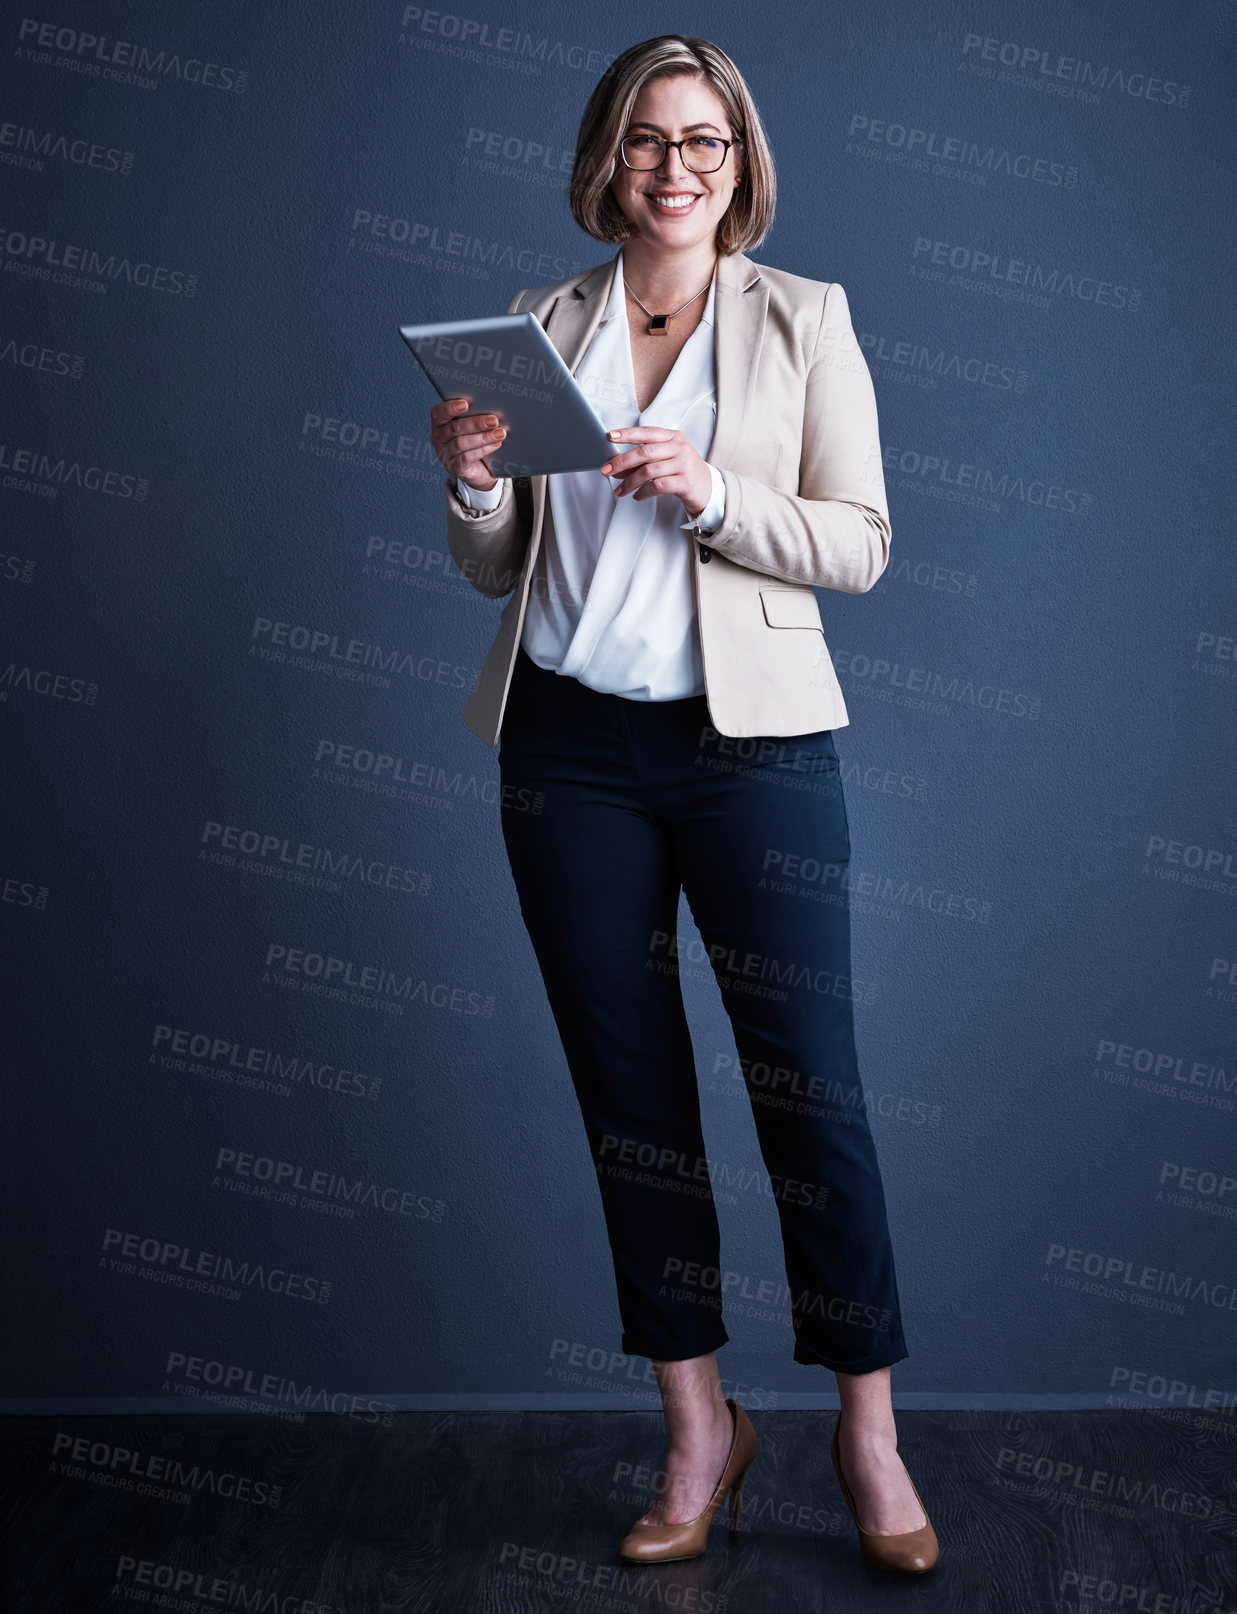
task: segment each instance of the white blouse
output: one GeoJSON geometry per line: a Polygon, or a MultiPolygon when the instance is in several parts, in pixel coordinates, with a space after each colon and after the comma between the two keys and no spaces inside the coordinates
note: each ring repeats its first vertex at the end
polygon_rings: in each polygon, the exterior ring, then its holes
{"type": "MultiPolygon", "coordinates": [[[[639,700],[667,700],[702,694],[705,687],[691,571],[694,559],[679,496],[665,493],[633,503],[632,494],[614,495],[618,480],[591,470],[550,474],[547,480],[557,546],[538,546],[521,635],[521,646],[538,665],[576,678],[596,690],[639,700]]],[[[608,305],[574,375],[607,429],[648,425],[681,430],[703,458],[712,440],[716,411],[714,359],[715,274],[700,323],[688,338],[657,396],[642,413],[638,407],[631,354],[621,247],[608,305]]],[[[725,487],[718,469],[711,465],[712,495],[698,522],[702,533],[716,530],[725,515],[725,487]]],[[[459,497],[469,508],[494,509],[503,493],[501,480],[487,493],[458,480],[459,497]]],[[[615,443],[616,455],[632,445],[615,443]]]]}

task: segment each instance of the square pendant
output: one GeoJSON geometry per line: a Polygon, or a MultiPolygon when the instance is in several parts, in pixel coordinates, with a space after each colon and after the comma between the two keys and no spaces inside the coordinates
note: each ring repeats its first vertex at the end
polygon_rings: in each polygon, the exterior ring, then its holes
{"type": "Polygon", "coordinates": [[[663,334],[667,332],[669,323],[670,316],[666,315],[654,315],[650,317],[650,321],[648,329],[650,333],[654,333],[663,334]]]}

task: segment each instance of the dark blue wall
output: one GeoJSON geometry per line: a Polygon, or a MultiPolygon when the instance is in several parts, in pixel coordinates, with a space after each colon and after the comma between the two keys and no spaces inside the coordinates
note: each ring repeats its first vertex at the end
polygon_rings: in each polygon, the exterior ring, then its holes
{"type": "MultiPolygon", "coordinates": [[[[649,1363],[622,1360],[608,1248],[581,1125],[502,849],[495,759],[459,717],[500,612],[465,583],[445,549],[443,475],[428,440],[431,392],[396,332],[400,322],[500,312],[517,289],[563,278],[613,254],[574,227],[564,199],[579,116],[605,63],[632,42],[674,27],[716,39],[746,74],[773,140],[781,202],[756,261],[844,285],[878,396],[893,533],[890,568],[869,596],[818,595],[852,721],[839,737],[854,845],[855,993],[866,1094],[885,1174],[911,1355],[895,1377],[905,1405],[1178,1400],[1237,1390],[1237,828],[1233,815],[1237,658],[1232,544],[1232,12],[1226,7],[987,5],[950,20],[924,4],[749,6],[484,6],[456,13],[374,3],[319,9],[269,1],[224,14],[132,3],[4,23],[0,714],[5,772],[1,861],[11,1286],[22,1296],[3,1403],[11,1409],[332,1405],[367,1417],[411,1405],[645,1403],[649,1363]]],[[[828,1396],[831,1376],[794,1363],[777,1224],[716,985],[700,962],[684,970],[723,1228],[730,1335],[721,1371],[753,1406],[828,1396]]]]}

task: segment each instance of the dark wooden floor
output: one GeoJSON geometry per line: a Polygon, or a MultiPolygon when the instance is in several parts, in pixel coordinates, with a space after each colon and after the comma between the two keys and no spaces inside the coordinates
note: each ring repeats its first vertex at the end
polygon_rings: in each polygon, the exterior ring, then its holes
{"type": "Polygon", "coordinates": [[[613,1547],[648,1502],[662,1444],[657,1412],[396,1414],[386,1426],[313,1414],[296,1424],[272,1417],[195,1416],[7,1418],[3,1426],[4,1608],[15,1614],[79,1614],[135,1608],[262,1610],[262,1614],[499,1613],[566,1609],[571,1614],[748,1614],[911,1609],[959,1614],[1230,1614],[1237,1609],[1237,1415],[1119,1411],[1060,1413],[899,1412],[900,1448],[943,1544],[939,1566],[927,1578],[882,1576],[866,1570],[828,1458],[833,1412],[753,1411],[761,1448],[746,1484],[742,1533],[731,1541],[720,1509],[704,1558],[660,1566],[622,1566],[613,1547]]]}

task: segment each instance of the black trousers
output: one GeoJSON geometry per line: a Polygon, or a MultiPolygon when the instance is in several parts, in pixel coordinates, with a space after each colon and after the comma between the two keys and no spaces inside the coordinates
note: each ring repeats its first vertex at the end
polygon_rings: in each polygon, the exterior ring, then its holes
{"type": "Polygon", "coordinates": [[[695,1061],[681,995],[676,918],[684,890],[731,1025],[781,1231],[788,1288],[769,1309],[791,1312],[795,1360],[857,1374],[907,1357],[881,1178],[857,1069],[845,873],[850,853],[848,824],[832,730],[786,738],[728,739],[712,729],[705,697],[643,702],[594,691],[576,679],[540,667],[520,648],[499,739],[503,835],[522,912],[559,1032],[593,1157],[614,1265],[625,1353],[672,1361],[702,1355],[727,1342],[722,1309],[728,1291],[751,1298],[752,1278],[725,1269],[703,1136],[695,1061]]]}

